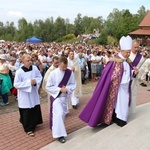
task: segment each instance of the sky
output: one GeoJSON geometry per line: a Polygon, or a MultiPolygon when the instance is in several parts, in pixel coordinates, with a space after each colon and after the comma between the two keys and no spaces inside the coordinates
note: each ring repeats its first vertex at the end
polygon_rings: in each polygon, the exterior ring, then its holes
{"type": "Polygon", "coordinates": [[[145,10],[149,9],[150,11],[150,1],[148,0],[0,0],[0,21],[2,21],[5,25],[6,21],[12,22],[12,21],[17,25],[18,20],[24,17],[27,21],[28,22],[33,22],[37,19],[38,20],[40,19],[44,21],[46,19],[52,17],[55,19],[59,16],[65,19],[68,18],[70,21],[70,23],[74,23],[73,22],[79,12],[82,14],[82,18],[84,16],[93,17],[95,18],[102,15],[103,19],[107,19],[107,17],[113,10],[115,8],[119,9],[120,11],[124,9],[129,9],[130,12],[134,14],[139,10],[142,5],[147,9],[145,10]]]}

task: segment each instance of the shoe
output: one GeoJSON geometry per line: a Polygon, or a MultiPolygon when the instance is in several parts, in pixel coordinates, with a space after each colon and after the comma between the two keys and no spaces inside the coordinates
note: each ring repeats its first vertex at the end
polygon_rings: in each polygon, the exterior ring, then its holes
{"type": "Polygon", "coordinates": [[[143,83],[139,84],[141,85],[145,84],[143,83]]]}
{"type": "Polygon", "coordinates": [[[1,106],[5,106],[9,104],[9,102],[6,103],[2,102],[0,104],[1,106]]]}
{"type": "Polygon", "coordinates": [[[146,87],[147,87],[147,85],[143,83],[141,86],[146,87]]]}
{"type": "Polygon", "coordinates": [[[117,118],[116,117],[117,121],[116,122],[118,126],[122,127],[126,125],[128,123],[125,121],[121,120],[117,118]]]}
{"type": "Polygon", "coordinates": [[[34,137],[36,135],[31,131],[27,132],[27,133],[30,137],[34,137]]]}
{"type": "Polygon", "coordinates": [[[18,97],[16,96],[15,100],[18,101],[18,97]]]}
{"type": "Polygon", "coordinates": [[[67,140],[63,137],[59,137],[58,140],[60,143],[65,143],[66,141],[67,140]]]}
{"type": "Polygon", "coordinates": [[[73,110],[74,109],[77,109],[77,105],[72,105],[73,110]]]}

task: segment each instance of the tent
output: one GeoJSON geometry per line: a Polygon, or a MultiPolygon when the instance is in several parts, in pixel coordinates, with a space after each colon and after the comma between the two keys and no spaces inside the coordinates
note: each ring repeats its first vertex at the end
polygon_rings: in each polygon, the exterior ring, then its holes
{"type": "Polygon", "coordinates": [[[34,36],[26,40],[26,42],[33,43],[41,43],[42,41],[42,40],[37,38],[34,36]]]}

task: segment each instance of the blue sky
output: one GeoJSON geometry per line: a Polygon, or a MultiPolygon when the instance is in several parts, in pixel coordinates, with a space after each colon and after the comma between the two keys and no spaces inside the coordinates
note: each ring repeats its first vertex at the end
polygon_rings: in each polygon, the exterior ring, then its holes
{"type": "Polygon", "coordinates": [[[0,20],[4,23],[6,23],[6,21],[10,21],[9,22],[13,21],[17,24],[17,21],[23,17],[29,22],[33,22],[37,19],[41,19],[44,20],[47,18],[52,17],[55,19],[59,16],[63,18],[68,18],[72,24],[72,22],[73,22],[78,13],[81,13],[83,17],[84,16],[95,17],[102,16],[105,20],[111,11],[112,12],[113,8],[117,8],[120,10],[125,9],[129,9],[132,14],[137,13],[137,12],[142,5],[147,9],[150,9],[150,1],[148,0],[25,0],[0,0],[0,20]]]}

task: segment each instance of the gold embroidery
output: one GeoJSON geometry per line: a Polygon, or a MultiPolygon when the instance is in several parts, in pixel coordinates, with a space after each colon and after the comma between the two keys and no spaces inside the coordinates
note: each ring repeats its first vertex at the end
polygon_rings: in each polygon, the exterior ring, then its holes
{"type": "Polygon", "coordinates": [[[123,64],[119,63],[116,63],[114,70],[112,74],[111,83],[109,92],[108,96],[109,95],[107,100],[106,109],[104,115],[103,122],[107,124],[110,124],[111,120],[114,107],[114,106],[117,96],[119,86],[118,86],[121,80],[121,65],[123,64]]]}
{"type": "Polygon", "coordinates": [[[110,61],[118,62],[122,63],[123,61],[123,59],[117,58],[110,58],[109,62],[110,61]]]}

